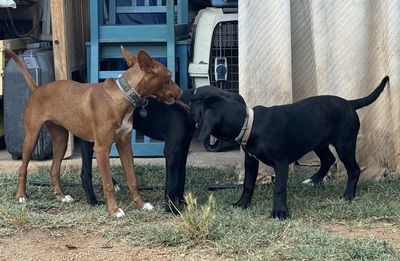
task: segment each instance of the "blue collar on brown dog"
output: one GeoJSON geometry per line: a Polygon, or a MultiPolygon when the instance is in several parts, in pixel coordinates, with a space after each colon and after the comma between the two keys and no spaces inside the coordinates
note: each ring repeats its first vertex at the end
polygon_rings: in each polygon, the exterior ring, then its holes
{"type": "Polygon", "coordinates": [[[117,85],[123,94],[125,99],[135,107],[138,107],[144,105],[147,101],[148,100],[144,98],[140,96],[140,95],[136,90],[136,89],[131,86],[130,85],[127,80],[125,76],[125,74],[121,74],[116,80],[117,85]]]}

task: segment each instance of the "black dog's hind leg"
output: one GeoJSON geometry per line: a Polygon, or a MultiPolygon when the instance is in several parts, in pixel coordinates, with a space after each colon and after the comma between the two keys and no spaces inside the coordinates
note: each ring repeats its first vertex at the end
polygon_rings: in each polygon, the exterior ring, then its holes
{"type": "Polygon", "coordinates": [[[348,177],[347,186],[345,191],[343,195],[344,199],[348,200],[352,200],[355,196],[356,191],[356,187],[358,182],[361,171],[358,164],[357,164],[355,156],[355,142],[347,144],[343,144],[343,146],[340,146],[336,147],[336,150],[340,159],[343,163],[346,169],[348,177]]]}
{"type": "Polygon", "coordinates": [[[302,182],[304,183],[302,184],[314,184],[321,183],[325,177],[331,167],[335,162],[335,157],[329,148],[329,146],[318,149],[314,150],[314,151],[319,158],[320,160],[320,167],[318,171],[311,177],[302,182]]]}
{"type": "Polygon", "coordinates": [[[245,153],[245,176],[244,180],[242,196],[241,197],[234,205],[245,209],[247,208],[250,202],[254,192],[256,180],[257,178],[259,166],[259,161],[255,158],[251,156],[247,153],[245,153]]]}
{"type": "MultiPolygon", "coordinates": [[[[81,153],[82,161],[81,178],[81,182],[85,192],[87,203],[93,206],[94,205],[104,204],[104,202],[102,201],[98,201],[95,195],[93,187],[92,176],[92,165],[93,153],[94,153],[93,149],[94,143],[89,141],[81,140],[81,153]]],[[[113,179],[114,188],[118,186],[118,183],[113,179]]]]}

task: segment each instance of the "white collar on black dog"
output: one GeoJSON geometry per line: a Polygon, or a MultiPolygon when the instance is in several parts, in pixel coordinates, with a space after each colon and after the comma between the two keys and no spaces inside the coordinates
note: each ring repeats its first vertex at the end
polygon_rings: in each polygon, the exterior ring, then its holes
{"type": "Polygon", "coordinates": [[[121,74],[116,80],[117,85],[123,94],[125,99],[129,102],[135,107],[138,107],[144,105],[147,101],[148,100],[142,97],[141,97],[134,87],[130,86],[125,76],[125,74],[121,74]]]}
{"type": "Polygon", "coordinates": [[[243,126],[240,133],[239,134],[235,139],[241,146],[246,146],[248,139],[250,135],[253,123],[254,117],[254,113],[252,109],[247,107],[246,108],[246,118],[245,118],[243,126]]]}

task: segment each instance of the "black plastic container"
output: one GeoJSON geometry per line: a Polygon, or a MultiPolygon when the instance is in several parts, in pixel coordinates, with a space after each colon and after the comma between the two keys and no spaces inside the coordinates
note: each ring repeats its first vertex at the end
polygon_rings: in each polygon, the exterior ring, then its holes
{"type": "MultiPolygon", "coordinates": [[[[4,135],[7,150],[11,155],[14,160],[22,158],[22,149],[24,138],[24,125],[23,121],[25,108],[28,100],[31,95],[30,90],[22,74],[14,61],[11,58],[8,62],[4,71],[4,86],[3,90],[4,108],[4,135]]],[[[42,48],[28,49],[19,57],[24,63],[35,82],[40,86],[55,79],[54,72],[53,50],[49,47],[42,48]]],[[[50,136],[47,130],[43,128],[40,134],[38,142],[32,154],[32,159],[40,160],[52,157],[52,145],[50,136]]]]}

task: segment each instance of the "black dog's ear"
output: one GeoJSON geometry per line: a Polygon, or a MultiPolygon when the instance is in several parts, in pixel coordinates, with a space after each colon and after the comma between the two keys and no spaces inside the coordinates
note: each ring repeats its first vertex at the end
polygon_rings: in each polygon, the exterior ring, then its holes
{"type": "Polygon", "coordinates": [[[198,138],[198,139],[203,141],[204,140],[210,136],[213,130],[215,125],[218,123],[219,119],[217,115],[210,110],[208,109],[206,109],[203,114],[199,123],[200,127],[200,132],[198,138]]]}
{"type": "Polygon", "coordinates": [[[191,101],[201,100],[205,100],[211,97],[222,97],[244,104],[246,104],[243,98],[240,94],[235,93],[226,91],[214,86],[203,86],[198,88],[196,93],[192,95],[191,101]]]}
{"type": "MultiPolygon", "coordinates": [[[[192,96],[191,101],[205,100],[206,99],[210,97],[217,96],[219,96],[221,93],[217,91],[209,91],[205,92],[200,92],[196,93],[192,96]]],[[[202,88],[201,86],[200,88],[202,88]]]]}

